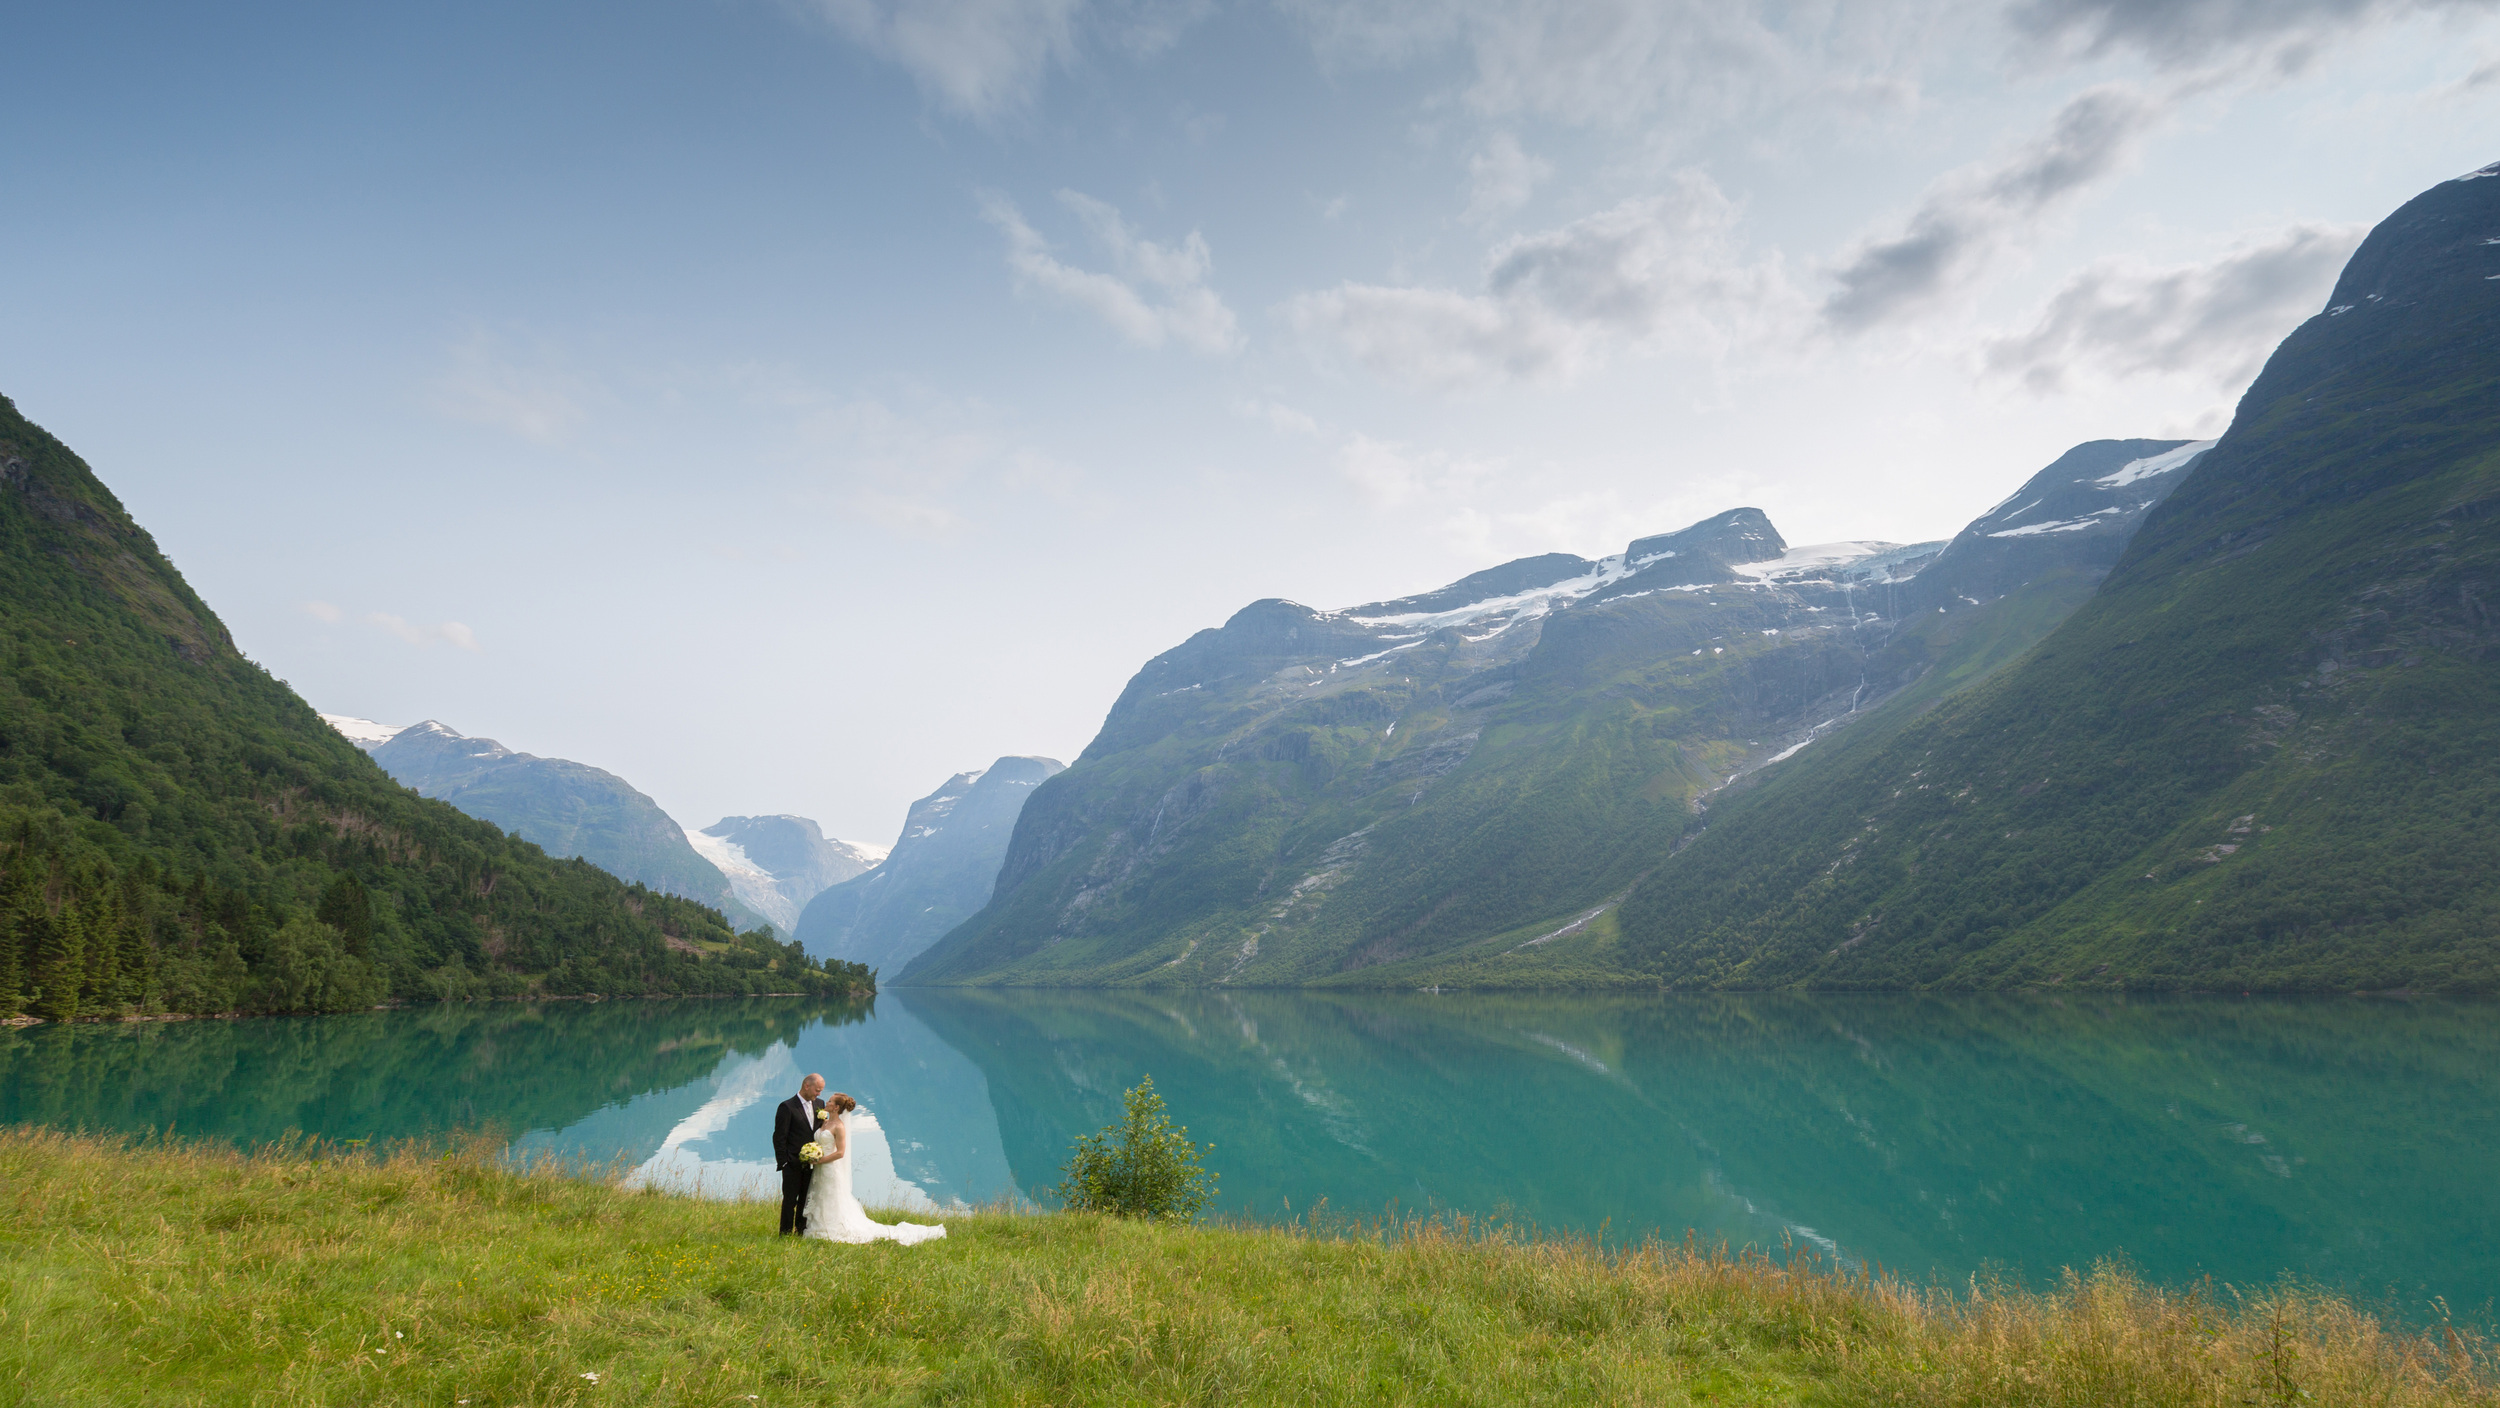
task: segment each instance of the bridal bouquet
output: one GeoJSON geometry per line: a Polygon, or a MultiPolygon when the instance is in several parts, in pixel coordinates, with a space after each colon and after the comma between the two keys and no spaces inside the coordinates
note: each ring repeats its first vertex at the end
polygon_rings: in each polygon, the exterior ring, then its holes
{"type": "Polygon", "coordinates": [[[812,1164],[821,1160],[824,1153],[822,1146],[813,1140],[801,1146],[798,1152],[798,1157],[802,1162],[812,1164]]]}

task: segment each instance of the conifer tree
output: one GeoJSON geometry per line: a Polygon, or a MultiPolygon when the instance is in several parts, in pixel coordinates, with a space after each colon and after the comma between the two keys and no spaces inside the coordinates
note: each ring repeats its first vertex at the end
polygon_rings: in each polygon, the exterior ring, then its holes
{"type": "Polygon", "coordinates": [[[80,990],[83,976],[79,941],[81,933],[74,906],[57,917],[49,914],[39,900],[22,921],[28,929],[31,975],[28,1009],[31,1014],[52,1021],[69,1021],[80,1014],[80,990]]]}
{"type": "Polygon", "coordinates": [[[73,910],[78,928],[77,947],[83,966],[79,1003],[82,1013],[110,1012],[118,1007],[121,984],[119,930],[120,910],[115,891],[109,888],[88,895],[73,910]]]}
{"type": "Polygon", "coordinates": [[[19,920],[25,906],[20,898],[30,887],[25,884],[25,864],[22,854],[18,866],[18,883],[12,886],[8,901],[0,906],[0,1016],[15,1015],[20,1009],[24,989],[26,936],[19,920]]]}
{"type": "Polygon", "coordinates": [[[373,922],[371,905],[366,891],[354,873],[341,874],[326,890],[316,912],[317,919],[340,932],[347,953],[359,958],[369,956],[373,922]]]}
{"type": "Polygon", "coordinates": [[[125,871],[120,889],[121,920],[116,931],[120,985],[115,997],[117,1005],[136,1008],[145,1007],[153,990],[156,965],[152,938],[154,906],[150,901],[150,886],[158,879],[151,863],[144,874],[125,871]]]}

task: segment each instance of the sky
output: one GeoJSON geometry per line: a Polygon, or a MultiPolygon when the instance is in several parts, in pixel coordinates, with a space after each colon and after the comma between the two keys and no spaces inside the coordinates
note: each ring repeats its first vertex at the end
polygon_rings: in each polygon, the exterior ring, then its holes
{"type": "Polygon", "coordinates": [[[450,0],[429,6],[25,0],[0,16],[0,392],[91,462],[256,659],[323,711],[451,728],[616,771],[693,827],[729,814],[799,813],[852,840],[890,843],[910,800],[1004,753],[1074,758],[1143,662],[1267,596],[1332,608],[1411,593],[1523,554],[1601,555],[1736,505],[1762,507],[1791,543],[1945,538],[2076,442],[2217,434],[2273,342],[2311,313],[2367,227],[2419,191],[2500,158],[2500,0],[638,0],[450,0]]]}

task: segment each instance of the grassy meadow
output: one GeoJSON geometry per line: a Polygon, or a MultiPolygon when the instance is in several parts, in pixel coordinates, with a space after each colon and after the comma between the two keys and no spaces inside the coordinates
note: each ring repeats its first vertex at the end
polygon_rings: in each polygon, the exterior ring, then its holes
{"type": "Polygon", "coordinates": [[[498,1164],[490,1148],[380,1154],[303,1144],[244,1153],[213,1145],[159,1145],[19,1128],[0,1131],[0,1403],[420,1404],[1187,1403],[1403,1404],[1407,1403],[2500,1404],[2490,1346],[2460,1331],[2399,1332],[2334,1297],[2293,1290],[2156,1289],[2104,1268],[2044,1292],[1927,1289],[1673,1246],[1614,1252],[1447,1221],[1336,1228],[1161,1227],[1078,1215],[991,1211],[948,1217],[949,1238],[919,1247],[844,1247],[772,1238],[769,1206],[710,1203],[498,1164]]]}

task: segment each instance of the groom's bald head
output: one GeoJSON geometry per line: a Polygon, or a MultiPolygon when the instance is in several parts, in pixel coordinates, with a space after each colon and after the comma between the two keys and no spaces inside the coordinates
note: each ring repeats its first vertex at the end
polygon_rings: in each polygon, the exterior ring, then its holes
{"type": "Polygon", "coordinates": [[[826,1082],[820,1074],[810,1073],[803,1078],[799,1093],[802,1099],[813,1100],[825,1089],[826,1082]]]}

